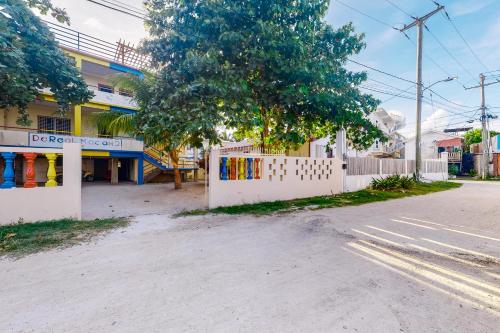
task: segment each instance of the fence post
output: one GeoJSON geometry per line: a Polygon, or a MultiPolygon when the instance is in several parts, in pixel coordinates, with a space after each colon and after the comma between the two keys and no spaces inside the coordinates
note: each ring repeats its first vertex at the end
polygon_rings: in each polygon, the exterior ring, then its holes
{"type": "Polygon", "coordinates": [[[379,175],[383,175],[383,168],[382,159],[379,159],[379,175]]]}
{"type": "Polygon", "coordinates": [[[220,164],[219,166],[220,160],[220,150],[211,150],[209,156],[209,169],[208,182],[209,186],[208,197],[208,202],[209,208],[214,208],[215,202],[215,194],[217,186],[220,181],[219,176],[220,164]]]}
{"type": "Polygon", "coordinates": [[[68,194],[72,200],[76,200],[78,205],[77,209],[78,211],[76,218],[81,220],[81,198],[82,166],[81,147],[80,143],[63,143],[63,187],[67,188],[69,192],[68,194]]]}
{"type": "Polygon", "coordinates": [[[408,175],[408,160],[405,159],[405,175],[408,175]]]}

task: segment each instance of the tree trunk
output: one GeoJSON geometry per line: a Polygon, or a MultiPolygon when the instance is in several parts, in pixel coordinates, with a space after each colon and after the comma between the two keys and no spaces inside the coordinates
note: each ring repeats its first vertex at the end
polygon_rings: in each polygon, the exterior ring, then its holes
{"type": "Polygon", "coordinates": [[[173,187],[177,190],[182,188],[182,183],[181,176],[179,168],[179,155],[177,150],[173,150],[169,152],[169,155],[171,159],[174,171],[174,177],[175,187],[173,187]]]}
{"type": "Polygon", "coordinates": [[[265,109],[266,108],[261,107],[260,109],[261,115],[263,119],[263,126],[261,134],[261,146],[262,152],[263,154],[267,153],[265,151],[266,145],[265,141],[268,135],[269,130],[269,126],[267,117],[267,113],[265,109]]]}

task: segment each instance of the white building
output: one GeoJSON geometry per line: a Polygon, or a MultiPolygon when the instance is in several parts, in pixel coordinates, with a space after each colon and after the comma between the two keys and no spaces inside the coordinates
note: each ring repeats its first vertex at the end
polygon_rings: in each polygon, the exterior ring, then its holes
{"type": "MultiPolygon", "coordinates": [[[[439,154],[438,153],[438,149],[437,142],[443,140],[452,139],[458,136],[430,129],[422,131],[421,142],[421,151],[422,159],[437,159],[439,154]]],[[[414,136],[407,139],[405,145],[405,159],[410,160],[416,160],[416,141],[415,136],[414,136]]]]}
{"type": "MultiPolygon", "coordinates": [[[[387,112],[384,108],[380,108],[368,116],[371,122],[376,126],[384,133],[388,140],[385,143],[378,139],[374,142],[372,146],[365,151],[358,151],[351,147],[348,147],[347,152],[348,157],[365,157],[369,156],[378,157],[401,157],[400,153],[404,147],[404,137],[397,131],[405,126],[405,120],[404,115],[392,112],[387,112]]],[[[330,156],[335,156],[336,147],[334,143],[328,150],[329,142],[329,138],[321,138],[310,143],[310,156],[318,158],[324,157],[328,157],[330,150],[330,156]]]]}

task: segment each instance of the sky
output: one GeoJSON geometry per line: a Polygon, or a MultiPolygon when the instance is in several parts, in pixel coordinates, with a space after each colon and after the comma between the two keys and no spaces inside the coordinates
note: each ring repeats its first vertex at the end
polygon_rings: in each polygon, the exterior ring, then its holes
{"type": "MultiPolygon", "coordinates": [[[[469,126],[480,127],[479,119],[480,89],[466,90],[462,87],[478,85],[479,73],[500,70],[500,0],[440,0],[457,28],[481,62],[476,59],[448,19],[440,12],[425,22],[430,31],[424,30],[423,83],[427,86],[437,81],[456,76],[456,80],[437,84],[425,92],[425,102],[423,108],[423,129],[442,129],[469,126]]],[[[409,15],[420,17],[431,11],[436,7],[431,0],[340,0],[331,0],[330,7],[324,20],[336,29],[352,21],[357,33],[365,34],[366,49],[351,59],[413,82],[416,80],[416,28],[408,29],[407,34],[410,40],[392,27],[400,28],[414,20],[409,15]],[[359,11],[370,16],[363,16],[359,11]]],[[[141,20],[100,6],[86,0],[51,0],[56,5],[66,9],[71,19],[72,29],[112,42],[124,39],[136,44],[147,35],[141,20]]],[[[414,131],[416,114],[415,89],[413,84],[349,63],[348,68],[354,71],[367,71],[369,80],[363,84],[363,91],[371,94],[383,102],[380,106],[391,112],[403,114],[406,118],[407,127],[402,130],[404,135],[411,136],[414,131]]],[[[500,114],[500,91],[500,84],[486,87],[486,104],[492,107],[488,112],[500,114]]],[[[142,0],[118,0],[130,6],[142,8],[142,0]]],[[[493,120],[490,128],[500,130],[500,121],[493,120]]],[[[491,75],[500,74],[494,71],[491,75]]]]}

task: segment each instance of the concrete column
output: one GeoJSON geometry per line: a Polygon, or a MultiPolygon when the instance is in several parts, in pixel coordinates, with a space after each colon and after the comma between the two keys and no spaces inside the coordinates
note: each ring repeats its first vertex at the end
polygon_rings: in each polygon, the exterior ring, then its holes
{"type": "Polygon", "coordinates": [[[76,202],[77,206],[76,209],[77,213],[74,217],[81,220],[81,188],[82,168],[81,145],[78,143],[64,143],[63,146],[63,184],[64,188],[68,190],[67,198],[72,202],[76,202]]]}
{"type": "Polygon", "coordinates": [[[76,136],[81,136],[82,134],[82,109],[80,105],[76,105],[74,108],[74,129],[73,134],[76,136]]]}
{"type": "Polygon", "coordinates": [[[339,160],[343,161],[346,156],[345,156],[347,153],[347,149],[346,134],[345,130],[341,129],[342,130],[337,131],[336,138],[336,156],[339,160]]]}
{"type": "Polygon", "coordinates": [[[118,184],[119,182],[118,173],[119,169],[118,166],[119,160],[116,158],[112,158],[111,161],[111,184],[118,184]]]}
{"type": "Polygon", "coordinates": [[[211,150],[209,157],[209,167],[208,184],[209,182],[208,204],[209,208],[216,208],[217,203],[215,201],[217,186],[220,182],[220,163],[219,159],[220,155],[220,150],[211,150]]]}
{"type": "Polygon", "coordinates": [[[195,170],[194,168],[193,177],[195,179],[193,179],[196,183],[199,179],[198,170],[198,157],[199,151],[198,153],[198,148],[194,148],[194,154],[193,159],[195,170]]]}

